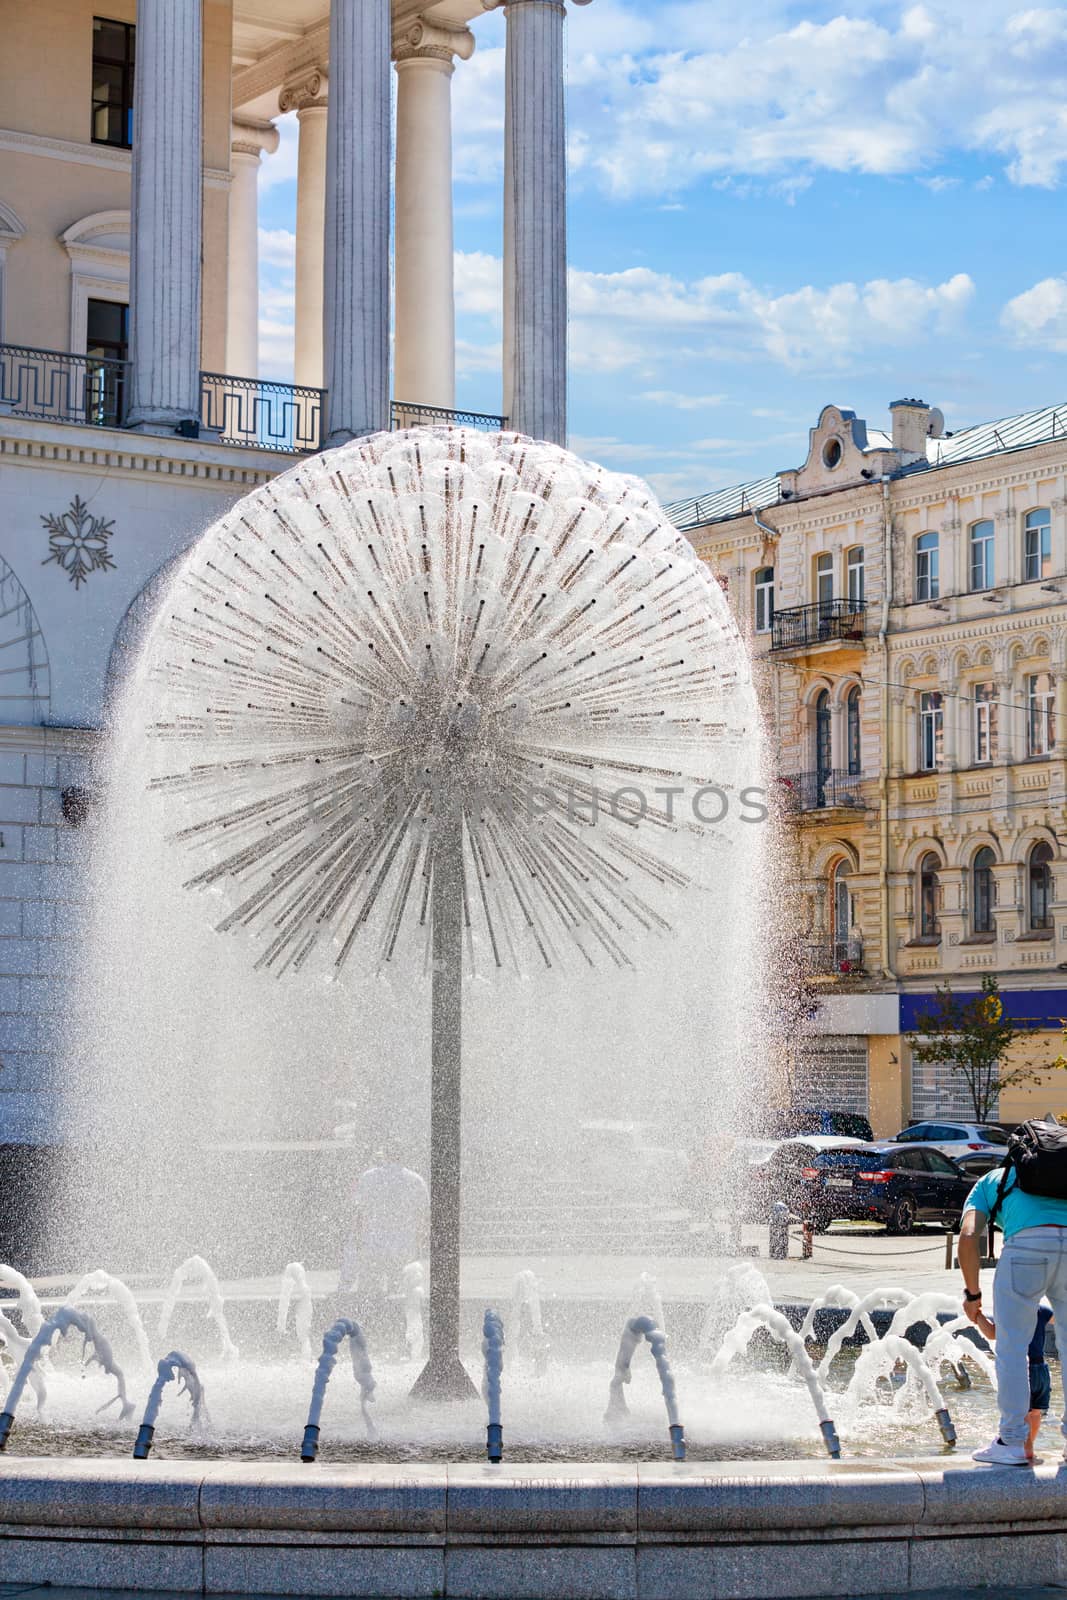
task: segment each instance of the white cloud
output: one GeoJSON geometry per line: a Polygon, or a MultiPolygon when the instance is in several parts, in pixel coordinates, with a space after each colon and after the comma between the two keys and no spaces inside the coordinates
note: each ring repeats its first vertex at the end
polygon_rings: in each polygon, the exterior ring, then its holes
{"type": "Polygon", "coordinates": [[[294,232],[284,228],[267,229],[261,227],[258,232],[258,246],[260,263],[265,266],[279,268],[291,275],[295,274],[295,257],[296,237],[294,232]]]}
{"type": "Polygon", "coordinates": [[[666,390],[644,391],[636,397],[640,400],[657,405],[685,412],[702,410],[723,404],[729,398],[723,394],[697,396],[666,390]]]}
{"type": "Polygon", "coordinates": [[[1049,277],[1008,301],[1002,312],[1001,321],[1007,333],[1020,344],[1040,347],[1060,352],[1067,352],[1067,277],[1049,277]]]}
{"type": "Polygon", "coordinates": [[[295,181],[297,172],[299,124],[296,111],[274,118],[280,137],[277,151],[262,158],[258,174],[258,185],[261,194],[286,182],[295,181]]]}

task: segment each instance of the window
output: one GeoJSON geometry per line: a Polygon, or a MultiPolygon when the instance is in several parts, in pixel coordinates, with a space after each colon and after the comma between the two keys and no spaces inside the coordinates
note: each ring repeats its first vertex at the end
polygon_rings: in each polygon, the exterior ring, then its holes
{"type": "Polygon", "coordinates": [[[819,693],[815,703],[815,736],[816,804],[821,807],[826,804],[825,785],[831,774],[832,769],[831,718],[830,697],[828,691],[824,690],[819,693]]]}
{"type": "Polygon", "coordinates": [[[997,731],[997,708],[995,684],[988,682],[975,685],[973,699],[973,717],[974,745],[973,758],[975,763],[988,763],[995,759],[997,731]]]}
{"type": "Polygon", "coordinates": [[[831,553],[824,553],[817,556],[815,563],[816,587],[816,599],[819,605],[829,613],[832,609],[834,580],[833,579],[833,558],[831,553]]]}
{"type": "Polygon", "coordinates": [[[128,360],[128,333],[129,307],[124,303],[90,298],[87,303],[86,374],[85,400],[87,419],[97,425],[114,426],[119,424],[124,414],[124,369],[110,364],[128,360]]]}
{"type": "Polygon", "coordinates": [[[848,693],[846,704],[846,724],[847,770],[850,775],[859,775],[861,771],[861,737],[860,730],[861,690],[856,685],[848,693]]]}
{"type": "Polygon", "coordinates": [[[972,524],[970,531],[970,590],[975,591],[987,589],[994,587],[994,523],[990,518],[972,524]]]}
{"type": "Polygon", "coordinates": [[[935,854],[929,853],[922,858],[919,875],[920,898],[919,911],[919,930],[921,939],[940,940],[941,930],[940,924],[941,892],[939,873],[940,862],[935,854]]]}
{"type": "Polygon", "coordinates": [[[861,608],[865,602],[865,584],[864,551],[863,547],[852,547],[847,554],[847,592],[850,605],[855,608],[861,608]]]}
{"type": "Polygon", "coordinates": [[[993,908],[995,903],[993,871],[996,856],[991,848],[983,847],[976,853],[972,869],[973,881],[972,932],[977,935],[993,934],[994,930],[993,908]]]}
{"type": "Polygon", "coordinates": [[[128,148],[132,146],[135,28],[133,24],[93,18],[91,138],[93,142],[128,148]]]}
{"type": "Polygon", "coordinates": [[[1051,540],[1050,509],[1038,508],[1026,514],[1024,521],[1024,581],[1037,581],[1051,576],[1051,540]]]}
{"type": "Polygon", "coordinates": [[[849,862],[840,859],[833,869],[832,921],[833,957],[836,964],[849,959],[849,936],[854,918],[853,903],[848,881],[849,862]]]}
{"type": "Polygon", "coordinates": [[[755,589],[755,631],[759,633],[771,631],[774,612],[774,567],[766,567],[757,570],[754,577],[755,589]]]}
{"type": "Polygon", "coordinates": [[[1031,931],[1043,932],[1052,930],[1051,905],[1052,893],[1050,863],[1053,858],[1053,853],[1050,845],[1043,841],[1034,845],[1030,853],[1028,875],[1028,924],[1031,931]]]}
{"type": "Polygon", "coordinates": [[[943,698],[940,691],[930,691],[920,694],[919,721],[919,765],[921,770],[935,770],[941,766],[943,748],[943,698]]]}
{"type": "Polygon", "coordinates": [[[939,598],[939,535],[935,532],[929,532],[919,537],[916,544],[915,569],[915,597],[917,601],[929,601],[939,598]]]}
{"type": "Polygon", "coordinates": [[[936,1174],[949,1177],[958,1180],[960,1176],[959,1171],[946,1155],[939,1151],[932,1149],[921,1153],[928,1168],[936,1174]]]}
{"type": "Polygon", "coordinates": [[[1055,739],[1054,691],[1051,675],[1046,672],[1027,676],[1028,740],[1028,755],[1049,754],[1054,749],[1055,739]]]}

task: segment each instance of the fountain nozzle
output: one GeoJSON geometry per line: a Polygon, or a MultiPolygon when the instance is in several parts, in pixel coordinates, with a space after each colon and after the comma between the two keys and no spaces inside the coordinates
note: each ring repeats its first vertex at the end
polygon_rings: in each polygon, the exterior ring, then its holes
{"type": "Polygon", "coordinates": [[[841,1454],[841,1447],[834,1423],[830,1418],[820,1422],[820,1428],[828,1453],[832,1459],[839,1459],[841,1454]]]}
{"type": "Polygon", "coordinates": [[[318,1444],[320,1429],[318,1425],[309,1424],[305,1427],[301,1452],[301,1460],[305,1462],[314,1462],[317,1456],[318,1444]]]}
{"type": "Polygon", "coordinates": [[[133,1451],[133,1458],[141,1460],[148,1458],[153,1442],[155,1429],[152,1424],[143,1423],[139,1429],[133,1451]]]}
{"type": "Polygon", "coordinates": [[[501,1424],[490,1423],[487,1428],[487,1452],[488,1460],[492,1463],[499,1463],[503,1457],[503,1429],[501,1424]]]}
{"type": "Polygon", "coordinates": [[[954,1446],[957,1441],[956,1431],[947,1408],[943,1407],[936,1411],[936,1417],[945,1443],[950,1446],[954,1446]]]}
{"type": "Polygon", "coordinates": [[[683,1424],[670,1424],[669,1431],[671,1442],[673,1459],[677,1461],[686,1461],[686,1444],[683,1424]]]}
{"type": "Polygon", "coordinates": [[[0,1451],[2,1451],[5,1447],[14,1422],[14,1413],[6,1411],[0,1414],[0,1451]]]}

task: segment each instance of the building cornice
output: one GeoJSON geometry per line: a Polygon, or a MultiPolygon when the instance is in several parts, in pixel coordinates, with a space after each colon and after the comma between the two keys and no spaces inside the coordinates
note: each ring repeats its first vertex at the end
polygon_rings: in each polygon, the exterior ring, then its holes
{"type": "Polygon", "coordinates": [[[41,724],[37,725],[0,725],[0,750],[15,750],[24,753],[91,755],[95,750],[101,737],[100,729],[41,724]]]}
{"type": "MultiPolygon", "coordinates": [[[[130,175],[132,155],[130,151],[99,144],[89,144],[52,138],[27,132],[0,128],[0,150],[61,160],[70,163],[88,165],[130,175]]],[[[205,185],[218,188],[228,188],[231,178],[229,171],[204,167],[203,175],[205,185]]]]}
{"type": "Polygon", "coordinates": [[[0,463],[7,465],[47,466],[77,471],[105,469],[157,478],[178,479],[208,488],[229,487],[245,494],[294,466],[299,458],[286,454],[167,437],[161,438],[115,430],[0,415],[0,463]]]}

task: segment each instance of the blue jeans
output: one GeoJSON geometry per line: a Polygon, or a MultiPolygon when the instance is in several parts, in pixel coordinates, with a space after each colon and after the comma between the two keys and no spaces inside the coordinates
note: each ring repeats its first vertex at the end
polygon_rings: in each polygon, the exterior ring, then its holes
{"type": "MultiPolygon", "coordinates": [[[[1038,1306],[1043,1296],[1047,1297],[1053,1308],[1061,1350],[1067,1342],[1067,1228],[1047,1225],[1022,1230],[1006,1241],[995,1273],[994,1290],[995,1352],[1000,1423],[999,1436],[1005,1444],[1024,1445],[1028,1439],[1026,1414],[1030,1407],[1030,1382],[1027,1349],[1036,1327],[1038,1306]]],[[[1067,1438],[1067,1412],[1065,1408],[1062,1431],[1067,1438]]]]}

